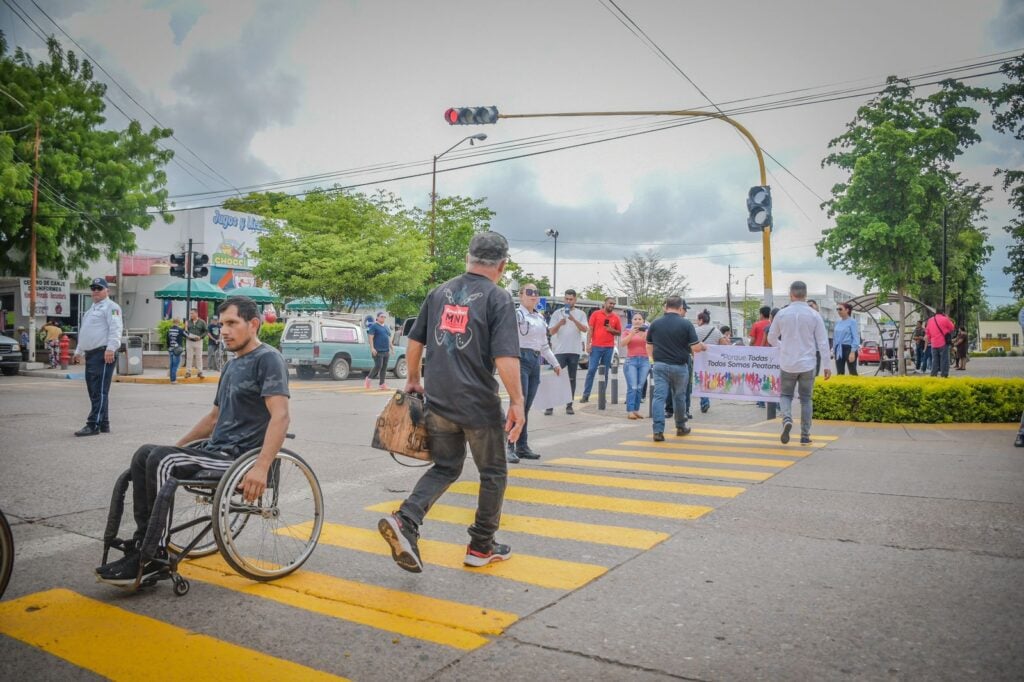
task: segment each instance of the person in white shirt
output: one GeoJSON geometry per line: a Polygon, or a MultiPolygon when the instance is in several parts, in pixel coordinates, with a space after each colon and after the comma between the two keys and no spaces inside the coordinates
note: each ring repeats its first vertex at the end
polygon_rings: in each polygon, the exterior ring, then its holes
{"type": "MultiPolygon", "coordinates": [[[[781,373],[781,409],[783,416],[782,444],[788,444],[793,423],[792,406],[794,390],[798,388],[801,404],[801,433],[800,444],[811,444],[810,432],[812,413],[812,397],[817,357],[828,357],[829,351],[827,334],[822,317],[806,304],[807,286],[803,281],[794,281],[790,287],[790,304],[777,313],[766,336],[769,345],[779,347],[779,358],[781,373]]],[[[831,370],[826,367],[823,374],[827,381],[831,375],[831,370]]]]}
{"type": "MultiPolygon", "coordinates": [[[[560,367],[567,368],[572,395],[575,397],[577,372],[584,340],[588,327],[587,315],[575,307],[578,293],[572,289],[567,289],[564,294],[565,305],[554,312],[551,316],[548,329],[551,335],[551,346],[560,367]]],[[[565,412],[570,415],[574,415],[573,401],[566,404],[565,412]]],[[[543,414],[548,415],[553,414],[553,409],[548,407],[543,414]]]]}
{"type": "Polygon", "coordinates": [[[526,421],[518,439],[513,446],[510,442],[506,455],[507,463],[517,463],[522,459],[539,459],[540,455],[529,449],[527,429],[528,431],[529,411],[540,383],[540,359],[541,355],[552,366],[556,374],[561,373],[561,368],[549,344],[547,334],[547,323],[543,315],[536,309],[539,301],[540,292],[536,284],[526,282],[520,291],[520,306],[516,313],[516,318],[519,334],[520,356],[520,375],[525,404],[526,421]]]}
{"type": "Polygon", "coordinates": [[[109,391],[114,370],[115,352],[120,348],[123,323],[120,306],[108,298],[108,286],[105,278],[97,278],[91,281],[90,288],[93,304],[81,318],[75,357],[85,357],[85,380],[91,405],[90,413],[83,428],[75,432],[75,436],[89,436],[110,432],[109,413],[109,391]]]}

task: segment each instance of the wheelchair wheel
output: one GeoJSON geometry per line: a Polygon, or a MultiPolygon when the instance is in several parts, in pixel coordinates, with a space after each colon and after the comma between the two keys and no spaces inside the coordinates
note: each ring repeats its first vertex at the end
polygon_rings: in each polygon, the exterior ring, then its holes
{"type": "Polygon", "coordinates": [[[7,587],[13,571],[14,553],[14,544],[12,531],[10,526],[2,512],[0,512],[0,597],[2,597],[7,587]]]}
{"type": "MultiPolygon", "coordinates": [[[[181,486],[176,490],[168,549],[180,555],[204,529],[208,529],[202,540],[185,555],[189,558],[197,558],[207,556],[217,552],[218,547],[212,527],[214,519],[213,508],[214,489],[186,486],[181,486]]],[[[233,535],[237,535],[244,527],[249,517],[245,514],[236,513],[231,516],[230,528],[233,535]]]]}
{"type": "Polygon", "coordinates": [[[240,489],[241,483],[257,459],[257,453],[242,457],[234,463],[221,480],[213,500],[215,518],[213,528],[216,541],[225,560],[240,574],[253,580],[268,581],[285,576],[299,568],[308,558],[316,547],[323,521],[323,500],[320,485],[312,469],[295,453],[282,449],[272,465],[268,477],[268,485],[262,496],[251,504],[244,501],[240,489]],[[232,530],[236,515],[243,515],[248,519],[241,530],[232,530]]]}

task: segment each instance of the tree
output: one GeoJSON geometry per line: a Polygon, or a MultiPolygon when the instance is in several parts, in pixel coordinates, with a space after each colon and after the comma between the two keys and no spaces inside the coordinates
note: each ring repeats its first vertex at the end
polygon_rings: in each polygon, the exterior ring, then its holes
{"type": "MultiPolygon", "coordinates": [[[[155,220],[149,209],[167,210],[166,177],[163,168],[174,154],[158,147],[159,141],[172,135],[169,129],[152,128],[147,134],[136,120],[120,131],[107,125],[103,99],[107,86],[93,80],[92,66],[69,51],[65,52],[52,37],[48,42],[48,61],[36,64],[20,47],[10,56],[4,36],[0,32],[0,80],[6,93],[0,93],[0,146],[0,273],[22,275],[29,272],[36,123],[40,131],[38,212],[35,226],[38,265],[62,274],[79,273],[105,253],[108,257],[135,250],[134,227],[146,228],[155,220]]],[[[166,221],[174,220],[170,214],[162,214],[166,221]]]]}
{"type": "Polygon", "coordinates": [[[371,196],[337,190],[314,190],[303,199],[293,198],[276,202],[251,195],[245,199],[226,203],[225,208],[261,208],[264,216],[280,220],[268,221],[269,234],[259,238],[259,263],[254,270],[254,276],[267,281],[284,297],[320,296],[337,308],[353,310],[364,304],[387,302],[395,293],[420,287],[429,275],[430,267],[425,256],[427,245],[424,237],[398,199],[384,192],[371,196]]]}
{"type": "Polygon", "coordinates": [[[601,301],[610,295],[606,289],[606,285],[596,282],[589,285],[579,292],[579,297],[586,300],[590,300],[601,301]]]}
{"type": "MultiPolygon", "coordinates": [[[[988,97],[994,118],[993,128],[1002,133],[1011,135],[1019,141],[1024,140],[1024,54],[1012,60],[1003,64],[1000,69],[1008,80],[997,90],[989,93],[988,97]]],[[[1008,253],[1010,264],[1003,268],[1004,273],[1012,276],[1010,291],[1017,297],[1024,298],[1024,170],[1014,169],[997,169],[996,176],[1002,176],[1002,186],[1010,195],[1009,204],[1016,214],[1004,228],[1012,240],[1008,253]]]]}
{"type": "Polygon", "coordinates": [[[678,273],[676,264],[663,262],[653,249],[649,249],[644,253],[637,252],[626,257],[621,265],[614,266],[613,278],[617,286],[628,299],[633,307],[647,312],[652,320],[660,315],[665,298],[672,295],[684,296],[688,288],[686,277],[678,273]]]}
{"type": "MultiPolygon", "coordinates": [[[[907,81],[890,76],[883,93],[860,108],[844,134],[832,140],[822,165],[832,165],[851,173],[847,181],[833,186],[831,199],[824,204],[836,226],[823,231],[823,237],[817,244],[818,256],[825,255],[832,266],[864,279],[866,287],[905,295],[919,292],[925,281],[936,281],[940,274],[935,258],[936,241],[941,249],[941,214],[944,203],[953,195],[959,178],[950,168],[954,159],[979,138],[974,128],[979,112],[962,104],[977,93],[954,81],[944,81],[939,91],[925,99],[916,99],[907,81]]],[[[903,355],[898,353],[901,374],[906,371],[903,355]]],[[[905,303],[900,303],[900,320],[906,319],[905,303]]]]}
{"type": "Polygon", "coordinates": [[[1017,321],[1019,313],[1024,304],[1024,300],[1000,306],[993,310],[990,315],[986,319],[997,321],[1017,321]]]}
{"type": "Polygon", "coordinates": [[[538,277],[532,273],[525,272],[520,265],[509,259],[506,268],[499,285],[503,287],[510,287],[514,280],[517,284],[517,290],[524,283],[531,282],[536,284],[540,292],[541,296],[551,296],[551,284],[547,276],[538,277]]]}

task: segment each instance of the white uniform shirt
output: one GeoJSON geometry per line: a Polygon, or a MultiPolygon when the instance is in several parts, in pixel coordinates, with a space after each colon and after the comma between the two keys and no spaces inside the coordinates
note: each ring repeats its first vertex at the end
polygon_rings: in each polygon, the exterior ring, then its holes
{"type": "Polygon", "coordinates": [[[548,342],[546,321],[541,313],[537,311],[530,312],[521,306],[517,311],[517,320],[520,348],[539,351],[548,363],[554,367],[560,366],[557,359],[552,351],[548,342]]]}
{"type": "Polygon", "coordinates": [[[824,359],[829,357],[828,338],[822,317],[803,301],[794,301],[778,312],[768,332],[767,338],[769,345],[779,347],[780,370],[791,373],[813,372],[816,366],[816,350],[824,359]]]}
{"type": "Polygon", "coordinates": [[[554,327],[558,323],[565,318],[565,324],[552,334],[551,341],[552,351],[556,354],[582,354],[584,335],[588,328],[587,316],[577,308],[573,308],[571,314],[565,306],[557,310],[552,314],[549,329],[554,327]],[[583,332],[569,319],[570,315],[574,319],[581,323],[584,327],[583,332]]]}
{"type": "Polygon", "coordinates": [[[80,355],[86,351],[102,348],[116,352],[120,347],[123,328],[123,319],[119,305],[108,298],[102,301],[95,303],[83,314],[78,335],[78,342],[75,354],[80,355]]]}

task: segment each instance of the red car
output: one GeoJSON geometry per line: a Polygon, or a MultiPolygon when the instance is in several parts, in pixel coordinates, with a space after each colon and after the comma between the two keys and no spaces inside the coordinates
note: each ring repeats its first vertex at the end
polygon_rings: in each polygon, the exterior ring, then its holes
{"type": "Polygon", "coordinates": [[[876,364],[880,362],[880,350],[877,342],[871,341],[867,341],[862,344],[858,357],[859,364],[875,363],[876,364]]]}

